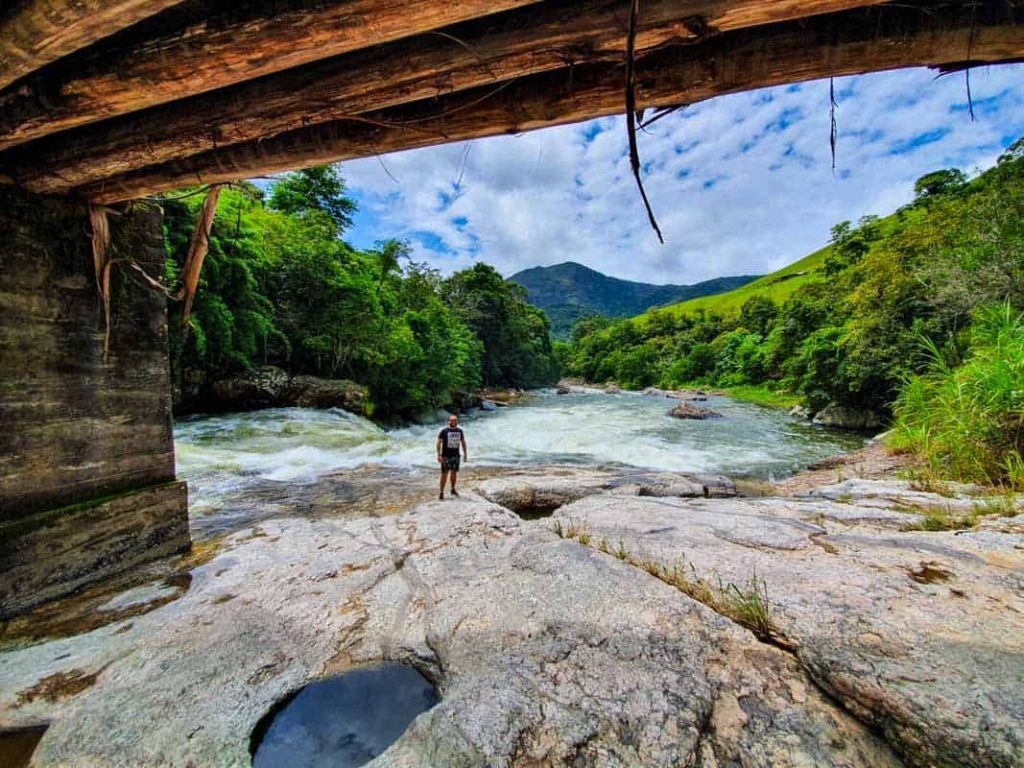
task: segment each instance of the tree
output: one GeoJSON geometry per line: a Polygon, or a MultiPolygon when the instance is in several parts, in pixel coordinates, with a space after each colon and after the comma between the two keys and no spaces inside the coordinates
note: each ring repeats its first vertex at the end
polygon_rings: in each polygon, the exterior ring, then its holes
{"type": "Polygon", "coordinates": [[[863,216],[855,229],[848,220],[834,226],[831,231],[831,248],[825,259],[823,270],[826,276],[831,277],[860,262],[870,249],[872,243],[880,239],[882,235],[877,216],[863,216]]]}
{"type": "Polygon", "coordinates": [[[945,169],[926,174],[918,179],[914,184],[915,198],[917,202],[962,189],[967,181],[966,173],[958,169],[945,169]]]}
{"type": "Polygon", "coordinates": [[[558,371],[551,345],[549,324],[545,313],[527,303],[525,289],[514,283],[507,281],[491,266],[480,263],[453,275],[443,286],[443,296],[458,317],[470,328],[483,344],[482,375],[484,384],[490,386],[501,385],[527,387],[549,383],[555,379],[558,371]]]}
{"type": "Polygon", "coordinates": [[[741,306],[740,317],[740,324],[748,330],[765,336],[779,312],[778,306],[767,296],[754,295],[741,306]]]}
{"type": "Polygon", "coordinates": [[[324,215],[332,223],[336,238],[352,225],[352,216],[357,210],[356,202],[347,196],[344,182],[334,165],[320,165],[287,174],[274,183],[269,203],[270,207],[283,213],[297,216],[324,215]]]}

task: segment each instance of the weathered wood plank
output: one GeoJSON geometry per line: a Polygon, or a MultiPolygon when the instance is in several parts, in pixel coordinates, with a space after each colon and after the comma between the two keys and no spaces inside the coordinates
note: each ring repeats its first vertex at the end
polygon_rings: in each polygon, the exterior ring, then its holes
{"type": "MultiPolygon", "coordinates": [[[[467,23],[446,30],[446,36],[432,34],[338,57],[212,93],[68,132],[24,146],[0,161],[27,188],[40,192],[55,192],[142,167],[353,115],[517,77],[595,61],[622,61],[628,15],[622,0],[557,0],[549,3],[467,23]]],[[[819,0],[800,2],[789,0],[693,0],[684,6],[677,0],[644,0],[638,33],[639,50],[697,37],[708,30],[723,31],[877,4],[880,0],[819,0]]]]}
{"type": "Polygon", "coordinates": [[[200,23],[122,49],[96,50],[61,67],[61,71],[27,78],[17,90],[0,95],[0,148],[78,125],[172,101],[306,64],[320,59],[448,26],[454,23],[531,4],[539,0],[461,0],[457,2],[414,2],[393,0],[257,0],[220,15],[212,14],[200,23]]]}
{"type": "Polygon", "coordinates": [[[12,2],[10,8],[0,13],[0,89],[46,65],[163,11],[185,2],[185,0],[26,0],[20,4],[12,2]]]}
{"type": "MultiPolygon", "coordinates": [[[[993,1],[976,6],[974,14],[964,6],[918,8],[906,5],[878,7],[722,35],[701,44],[669,47],[646,56],[638,65],[638,105],[648,107],[690,103],[728,93],[821,78],[916,66],[936,66],[966,61],[969,38],[972,63],[1008,61],[1024,58],[1024,27],[1016,26],[1017,5],[993,1]]],[[[605,62],[521,78],[499,92],[488,86],[285,133],[265,140],[236,145],[116,176],[76,190],[82,195],[101,202],[125,200],[193,184],[227,181],[321,163],[487,136],[524,131],[619,113],[624,107],[622,66],[605,62]]]]}

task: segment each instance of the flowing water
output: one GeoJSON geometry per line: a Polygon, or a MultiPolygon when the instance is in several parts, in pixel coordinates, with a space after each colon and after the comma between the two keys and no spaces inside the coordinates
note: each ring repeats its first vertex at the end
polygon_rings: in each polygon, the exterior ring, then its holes
{"type": "MultiPolygon", "coordinates": [[[[232,530],[253,519],[274,514],[319,514],[327,504],[349,502],[391,513],[402,500],[428,500],[437,468],[433,444],[445,418],[439,413],[436,423],[387,429],[344,411],[289,408],[182,420],[175,429],[179,476],[189,481],[194,534],[232,530]],[[384,498],[401,486],[411,491],[399,499],[384,498]]],[[[462,467],[468,481],[485,466],[539,467],[552,464],[720,474],[765,479],[787,476],[824,457],[863,446],[863,436],[821,429],[781,411],[712,396],[705,404],[724,418],[701,421],[672,419],[666,415],[674,400],[631,393],[609,395],[596,391],[558,396],[548,389],[514,406],[490,412],[479,411],[462,417],[471,460],[462,467]]]]}

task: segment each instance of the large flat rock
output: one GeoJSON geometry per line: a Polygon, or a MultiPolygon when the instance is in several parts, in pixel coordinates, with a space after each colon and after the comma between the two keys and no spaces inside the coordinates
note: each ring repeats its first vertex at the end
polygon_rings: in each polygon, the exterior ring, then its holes
{"type": "Polygon", "coordinates": [[[720,475],[697,475],[636,470],[585,468],[565,466],[550,466],[542,469],[512,468],[494,470],[494,475],[475,483],[474,488],[477,493],[490,501],[527,517],[547,515],[557,508],[586,497],[606,493],[621,495],[697,497],[736,496],[736,487],[730,479],[720,475]]]}
{"type": "Polygon", "coordinates": [[[748,591],[753,578],[765,592],[779,633],[814,679],[850,712],[878,728],[907,762],[923,766],[1024,766],[1024,531],[982,525],[977,531],[935,532],[912,530],[922,518],[907,511],[946,506],[964,507],[972,502],[917,492],[905,485],[856,482],[821,491],[804,499],[700,499],[589,497],[557,510],[554,522],[593,545],[627,553],[635,561],[650,563],[732,590],[730,583],[748,591]]]}
{"type": "MultiPolygon", "coordinates": [[[[797,657],[766,643],[677,590],[625,562],[554,534],[550,521],[527,523],[501,507],[476,499],[422,505],[406,515],[345,521],[267,520],[252,532],[234,535],[219,555],[194,571],[186,595],[146,614],[71,638],[0,654],[0,727],[51,723],[35,755],[36,764],[45,766],[250,765],[249,737],[258,720],[283,696],[303,685],[360,664],[388,658],[412,664],[437,683],[443,701],[417,719],[404,736],[374,763],[380,766],[643,765],[876,766],[901,764],[887,744],[819,691],[797,657]]],[[[682,501],[615,497],[639,516],[648,512],[677,517],[682,501]]],[[[601,498],[582,501],[595,526],[603,524],[601,498]]],[[[606,521],[619,526],[627,513],[606,521]]]]}

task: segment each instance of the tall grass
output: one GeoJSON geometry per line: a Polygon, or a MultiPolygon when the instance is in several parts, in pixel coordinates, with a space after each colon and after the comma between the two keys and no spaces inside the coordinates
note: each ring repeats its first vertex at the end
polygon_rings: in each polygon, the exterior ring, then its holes
{"type": "Polygon", "coordinates": [[[933,345],[928,348],[932,362],[929,373],[908,381],[895,405],[895,423],[891,443],[894,448],[913,452],[936,474],[953,479],[1001,486],[1024,491],[1024,318],[1007,303],[978,312],[972,326],[970,352],[963,365],[957,368],[950,367],[933,345]]]}

